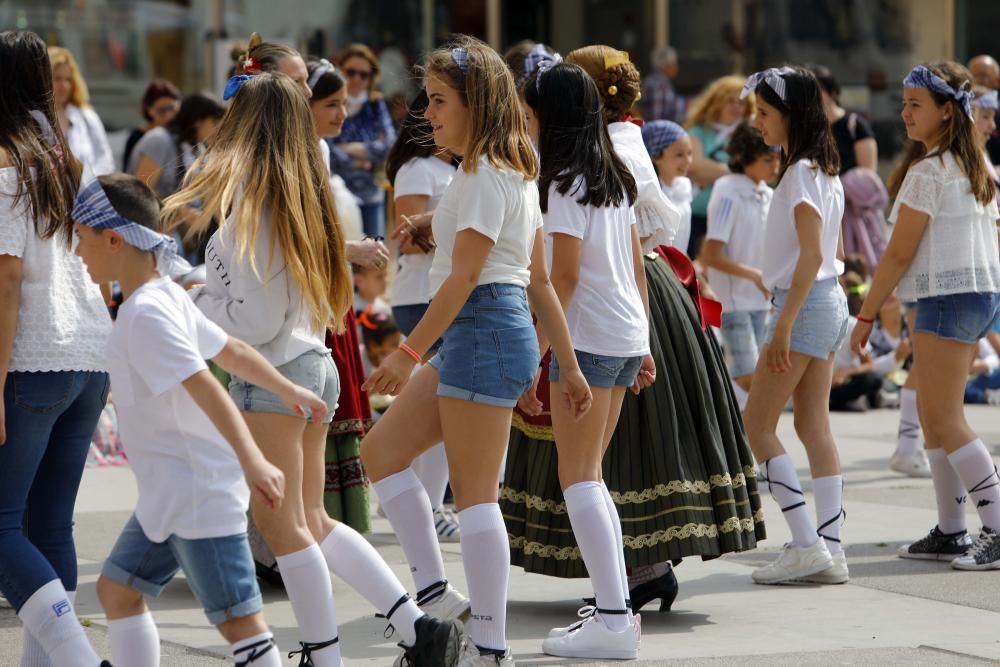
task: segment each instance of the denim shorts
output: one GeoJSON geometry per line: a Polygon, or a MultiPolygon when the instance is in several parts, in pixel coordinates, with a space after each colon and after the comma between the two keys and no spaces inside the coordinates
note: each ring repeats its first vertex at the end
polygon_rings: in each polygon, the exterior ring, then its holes
{"type": "Polygon", "coordinates": [[[960,293],[923,298],[918,301],[914,328],[916,332],[929,333],[941,338],[972,344],[976,343],[991,330],[1000,312],[1000,293],[960,293]]]}
{"type": "Polygon", "coordinates": [[[475,287],[453,322],[444,333],[442,346],[429,363],[439,371],[438,396],[456,398],[482,404],[511,408],[532,383],[540,361],[537,340],[524,288],[513,284],[491,283],[475,287]]]}
{"type": "MultiPolygon", "coordinates": [[[[790,347],[791,351],[826,360],[840,347],[847,335],[849,318],[846,296],[836,277],[815,282],[797,315],[792,328],[790,347]]],[[[773,310],[770,317],[764,342],[766,344],[772,340],[777,323],[787,298],[788,290],[775,287],[772,298],[773,310]]]]}
{"type": "MultiPolygon", "coordinates": [[[[280,374],[293,383],[313,392],[327,404],[327,412],[323,423],[332,423],[340,392],[339,376],[330,353],[311,350],[276,368],[280,374]]],[[[276,394],[232,375],[229,387],[230,395],[239,408],[245,412],[273,413],[294,416],[298,416],[294,411],[284,405],[276,394]]]]}
{"type": "Polygon", "coordinates": [[[262,599],[256,578],[255,567],[246,534],[200,539],[185,539],[172,535],[165,542],[155,543],[147,538],[134,514],[124,528],[102,568],[101,576],[131,588],[145,595],[157,598],[179,570],[183,572],[191,590],[202,606],[210,623],[217,625],[232,619],[250,616],[262,610],[262,599]]]}
{"type": "MultiPolygon", "coordinates": [[[[644,356],[623,357],[600,355],[578,350],[574,350],[581,371],[590,386],[598,388],[629,387],[634,384],[644,356]]],[[[549,376],[550,382],[558,382],[560,376],[558,362],[554,353],[551,357],[549,376]]]]}
{"type": "Polygon", "coordinates": [[[766,332],[769,312],[765,310],[756,310],[752,311],[744,311],[722,312],[722,335],[730,361],[729,371],[733,379],[750,375],[754,373],[766,332]]]}
{"type": "MultiPolygon", "coordinates": [[[[429,304],[409,304],[405,305],[392,307],[392,316],[404,337],[408,337],[427,311],[429,304]]],[[[438,338],[428,351],[428,353],[436,353],[441,346],[443,340],[438,338]]]]}

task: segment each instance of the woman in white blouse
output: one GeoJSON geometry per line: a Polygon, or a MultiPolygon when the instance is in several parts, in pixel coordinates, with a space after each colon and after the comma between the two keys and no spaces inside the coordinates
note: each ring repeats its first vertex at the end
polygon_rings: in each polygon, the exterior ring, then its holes
{"type": "Polygon", "coordinates": [[[61,47],[49,47],[48,51],[52,74],[52,91],[59,123],[72,153],[82,164],[90,168],[95,176],[109,174],[115,170],[114,160],[102,121],[90,105],[89,92],[75,59],[70,51],[61,47]]]}

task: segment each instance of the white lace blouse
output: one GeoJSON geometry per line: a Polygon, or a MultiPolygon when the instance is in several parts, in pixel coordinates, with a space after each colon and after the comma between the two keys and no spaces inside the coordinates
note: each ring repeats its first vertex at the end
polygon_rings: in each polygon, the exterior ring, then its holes
{"type": "Polygon", "coordinates": [[[916,253],[898,285],[899,297],[907,302],[933,296],[961,293],[981,293],[1000,292],[1000,256],[997,222],[1000,215],[995,199],[984,205],[972,196],[970,182],[950,151],[941,156],[924,159],[912,165],[906,175],[889,217],[890,222],[896,223],[901,205],[931,216],[916,253]]]}
{"type": "Polygon", "coordinates": [[[14,372],[71,371],[105,371],[104,357],[106,342],[111,330],[111,321],[98,287],[90,278],[82,261],[70,249],[61,235],[43,240],[36,233],[27,193],[15,204],[15,194],[18,188],[18,177],[15,168],[1,168],[0,173],[0,254],[22,258],[23,263],[17,324],[9,371],[14,372]]]}

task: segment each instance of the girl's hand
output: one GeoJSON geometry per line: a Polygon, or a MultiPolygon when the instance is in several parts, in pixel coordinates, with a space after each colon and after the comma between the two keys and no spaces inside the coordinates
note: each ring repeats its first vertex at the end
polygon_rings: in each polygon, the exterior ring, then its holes
{"type": "Polygon", "coordinates": [[[874,325],[871,323],[858,320],[852,332],[850,343],[852,351],[860,356],[862,352],[866,347],[874,325]]]}
{"type": "Polygon", "coordinates": [[[346,244],[346,254],[349,262],[367,268],[371,267],[380,270],[387,267],[390,257],[388,249],[381,241],[371,238],[358,241],[351,241],[346,244]]]}
{"type": "Polygon", "coordinates": [[[763,276],[761,271],[755,269],[755,272],[751,280],[758,289],[766,298],[770,298],[771,294],[764,283],[763,276]]]}
{"type": "Polygon", "coordinates": [[[292,384],[290,388],[280,397],[284,405],[300,416],[305,417],[314,423],[322,423],[328,409],[326,403],[312,392],[300,386],[292,384]]]}
{"type": "Polygon", "coordinates": [[[541,373],[540,369],[536,374],[533,383],[529,388],[519,399],[517,404],[521,411],[530,416],[537,416],[543,412],[543,404],[537,397],[537,391],[541,373]]]}
{"type": "Polygon", "coordinates": [[[651,355],[647,354],[643,359],[638,373],[631,389],[634,394],[638,394],[643,389],[653,384],[656,379],[656,370],[655,363],[651,355]]]}
{"type": "Polygon", "coordinates": [[[576,420],[580,420],[590,409],[592,405],[592,395],[589,385],[578,367],[570,370],[561,370],[558,386],[565,405],[570,408],[574,415],[576,420]]]}
{"type": "Polygon", "coordinates": [[[392,396],[398,395],[411,376],[415,363],[413,359],[405,353],[398,349],[386,357],[376,371],[367,379],[362,388],[370,393],[381,394],[392,396]]]}
{"type": "Polygon", "coordinates": [[[284,494],[284,476],[280,469],[268,462],[264,457],[260,455],[259,459],[247,465],[245,471],[246,480],[253,496],[255,496],[272,511],[279,509],[282,503],[284,494]]]}
{"type": "Polygon", "coordinates": [[[791,328],[783,325],[779,322],[775,329],[773,337],[767,347],[766,358],[767,367],[770,372],[777,374],[783,374],[791,369],[790,348],[791,328]]]}

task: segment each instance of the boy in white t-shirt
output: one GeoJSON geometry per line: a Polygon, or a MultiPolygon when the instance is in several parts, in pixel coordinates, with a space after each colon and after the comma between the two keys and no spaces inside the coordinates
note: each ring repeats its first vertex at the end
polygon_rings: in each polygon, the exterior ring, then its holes
{"type": "Polygon", "coordinates": [[[124,298],[106,351],[123,443],[138,481],[138,504],[104,565],[96,590],[107,615],[113,658],[117,665],[159,665],[159,636],[143,595],[157,596],[180,569],[209,618],[232,647],[235,664],[274,667],[281,664],[279,652],[261,612],[262,602],[246,534],[246,512],[251,492],[275,508],[283,501],[284,475],[264,458],[231,400],[207,368],[204,359],[211,359],[223,369],[275,392],[288,407],[321,421],[327,405],[312,393],[285,380],[253,347],[230,337],[200,312],[183,289],[157,270],[168,265],[175,248],[172,239],[157,232],[160,205],[154,194],[135,177],[118,174],[91,181],[80,190],[73,212],[80,255],[95,283],[120,282],[124,298]]]}

